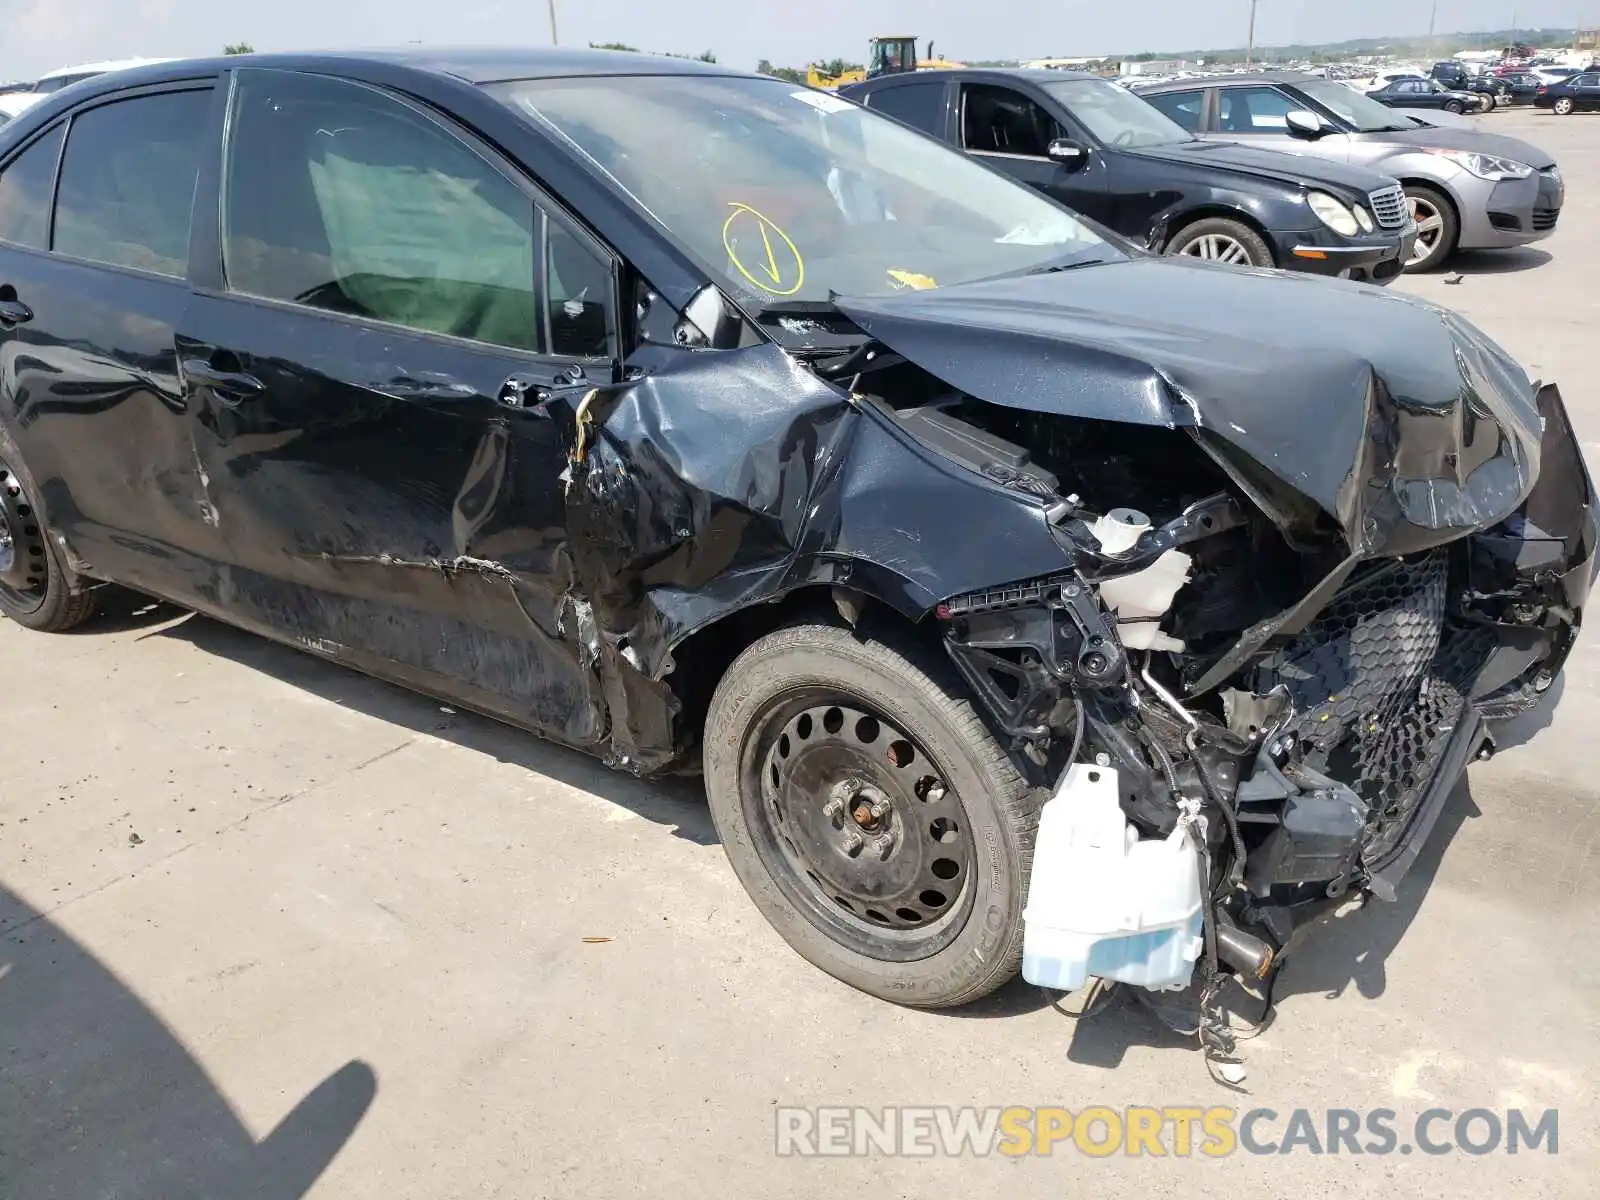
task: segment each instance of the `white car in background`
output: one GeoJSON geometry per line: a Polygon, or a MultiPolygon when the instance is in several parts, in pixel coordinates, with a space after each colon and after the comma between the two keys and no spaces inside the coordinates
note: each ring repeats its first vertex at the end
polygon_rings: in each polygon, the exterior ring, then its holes
{"type": "Polygon", "coordinates": [[[106,73],[171,60],[162,58],[131,58],[127,59],[83,64],[59,69],[40,77],[29,90],[0,95],[0,123],[15,117],[46,96],[71,84],[106,73]]]}

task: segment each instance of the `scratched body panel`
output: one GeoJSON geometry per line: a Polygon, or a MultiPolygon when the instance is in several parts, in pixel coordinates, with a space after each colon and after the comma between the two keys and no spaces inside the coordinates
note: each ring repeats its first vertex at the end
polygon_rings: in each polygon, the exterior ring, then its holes
{"type": "Polygon", "coordinates": [[[509,372],[529,365],[518,352],[231,299],[198,301],[185,330],[197,343],[239,346],[240,365],[266,386],[249,404],[230,406],[201,391],[191,429],[227,554],[202,600],[330,655],[455,694],[462,701],[577,744],[594,743],[605,728],[594,671],[585,663],[568,597],[573,583],[559,475],[568,451],[552,417],[501,407],[493,398],[509,372]]]}

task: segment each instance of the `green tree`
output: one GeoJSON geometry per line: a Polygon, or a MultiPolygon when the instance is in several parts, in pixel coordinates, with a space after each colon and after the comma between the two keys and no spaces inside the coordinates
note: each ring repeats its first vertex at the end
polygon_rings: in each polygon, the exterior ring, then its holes
{"type": "Polygon", "coordinates": [[[224,54],[230,56],[250,54],[255,53],[253,45],[247,42],[239,42],[225,46],[224,54]]]}
{"type": "Polygon", "coordinates": [[[789,67],[776,67],[770,60],[762,58],[757,65],[758,73],[784,80],[791,83],[801,84],[805,82],[805,73],[797,69],[789,67]]]}
{"type": "Polygon", "coordinates": [[[841,58],[836,58],[817,64],[817,70],[822,74],[829,77],[836,77],[850,71],[863,70],[862,64],[848,62],[841,58]]]}
{"type": "Polygon", "coordinates": [[[590,48],[618,51],[637,52],[639,48],[618,42],[599,43],[591,42],[589,44],[590,48]]]}

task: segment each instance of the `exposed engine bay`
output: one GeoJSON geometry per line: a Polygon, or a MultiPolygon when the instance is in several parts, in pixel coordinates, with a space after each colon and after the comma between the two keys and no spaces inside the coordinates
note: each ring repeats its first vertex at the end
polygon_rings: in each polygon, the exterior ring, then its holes
{"type": "Polygon", "coordinates": [[[1053,794],[1040,824],[1023,972],[1033,982],[1068,991],[1110,980],[1182,994],[1176,1027],[1198,1033],[1217,1078],[1236,1081],[1235,1032],[1217,997],[1230,974],[1269,995],[1294,927],[1357,888],[1389,900],[1467,764],[1493,753],[1492,721],[1530,708],[1550,686],[1571,647],[1592,567],[1591,495],[1554,387],[1538,392],[1545,460],[1537,489],[1488,529],[1410,530],[1386,540],[1413,543],[1409,553],[1382,553],[1385,535],[1370,518],[1355,538],[1322,507],[1191,429],[1129,424],[999,406],[951,389],[905,361],[855,379],[859,398],[884,406],[917,440],[993,481],[1040,498],[1072,565],[1060,574],[950,598],[936,608],[950,656],[1015,754],[1053,794]]]}

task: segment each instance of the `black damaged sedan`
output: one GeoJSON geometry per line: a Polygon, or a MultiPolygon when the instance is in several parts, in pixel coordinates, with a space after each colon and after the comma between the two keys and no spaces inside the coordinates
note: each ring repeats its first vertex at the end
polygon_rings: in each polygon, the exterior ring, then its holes
{"type": "Polygon", "coordinates": [[[1210,1006],[1225,974],[1267,977],[1295,923],[1353,888],[1390,896],[1467,763],[1493,748],[1493,721],[1536,703],[1568,657],[1595,568],[1594,495],[1560,398],[1452,312],[1363,285],[1146,255],[1108,241],[1066,207],[898,124],[828,94],[701,64],[595,52],[414,53],[175,62],[102,77],[48,99],[0,133],[0,610],[44,632],[77,626],[116,585],[157,596],[520,726],[639,774],[700,769],[730,863],[765,915],[801,955],[869,994],[924,1007],[973,1001],[1017,974],[1066,989],[1092,978],[1183,990],[1215,1044],[1227,1037],[1210,1006]]]}

